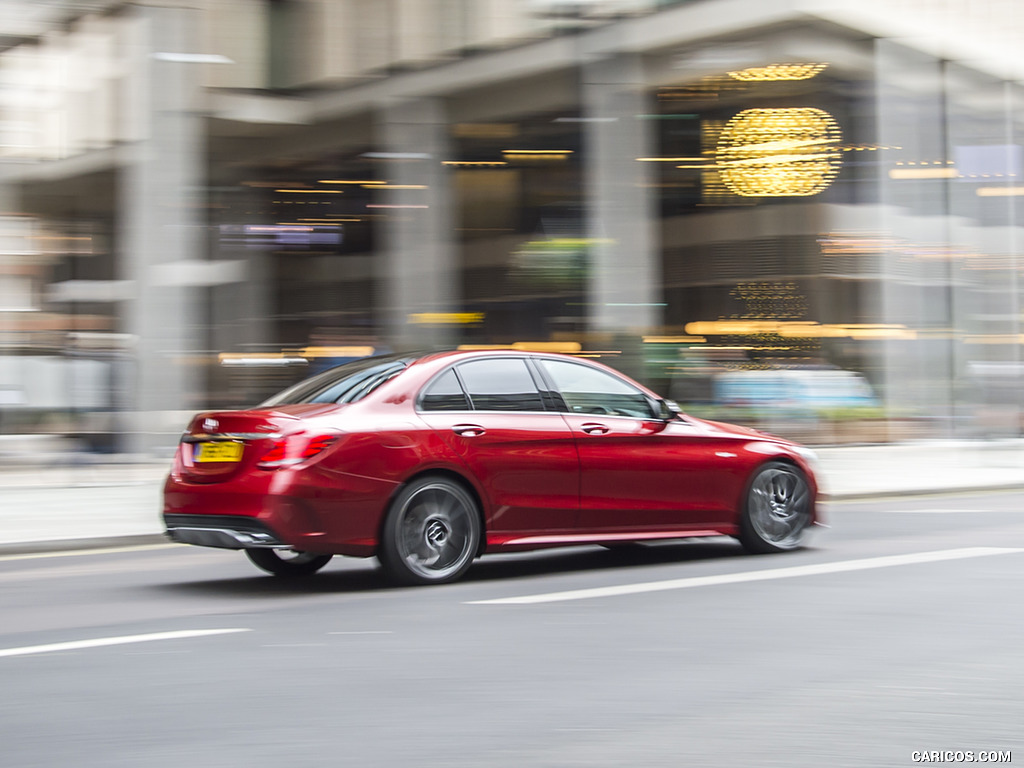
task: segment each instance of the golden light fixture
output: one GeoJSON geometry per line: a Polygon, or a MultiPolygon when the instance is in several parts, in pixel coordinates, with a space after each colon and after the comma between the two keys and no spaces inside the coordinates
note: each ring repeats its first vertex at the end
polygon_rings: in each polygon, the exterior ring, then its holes
{"type": "Polygon", "coordinates": [[[938,179],[957,178],[961,176],[957,169],[950,167],[922,168],[899,168],[891,169],[888,174],[891,179],[938,179]]]}
{"type": "Polygon", "coordinates": [[[407,318],[411,324],[438,325],[473,324],[483,322],[486,315],[482,312],[426,312],[409,314],[407,318]]]}
{"type": "Polygon", "coordinates": [[[442,161],[442,165],[458,167],[495,167],[506,166],[509,164],[505,161],[442,161]]]}
{"type": "Polygon", "coordinates": [[[505,160],[520,163],[529,163],[562,162],[567,161],[574,151],[566,149],[548,149],[544,150],[522,149],[503,149],[502,153],[505,160]]]}
{"type": "Polygon", "coordinates": [[[504,154],[527,155],[565,155],[572,154],[574,150],[562,149],[504,149],[500,151],[504,154]]]}
{"type": "Polygon", "coordinates": [[[719,136],[716,151],[716,166],[722,181],[733,194],[746,197],[782,197],[815,195],[827,188],[840,170],[842,159],[840,147],[841,132],[837,123],[827,112],[814,108],[745,109],[729,120],[719,136]]]}
{"type": "Polygon", "coordinates": [[[775,335],[787,339],[850,338],[857,340],[890,339],[917,339],[917,332],[901,324],[820,324],[814,321],[800,320],[744,320],[697,321],[686,324],[684,328],[686,334],[708,336],[752,336],[775,335]]]}
{"type": "Polygon", "coordinates": [[[413,190],[423,190],[428,189],[428,185],[399,184],[379,183],[360,185],[364,188],[371,189],[390,189],[413,190]]]}
{"type": "Polygon", "coordinates": [[[729,76],[737,80],[748,82],[788,81],[811,79],[827,67],[828,63],[803,63],[801,64],[774,64],[762,67],[754,67],[728,72],[729,76]]]}
{"type": "Polygon", "coordinates": [[[1015,186],[1017,187],[980,187],[976,189],[976,195],[983,197],[1018,196],[1024,195],[1024,187],[1015,186]]]}

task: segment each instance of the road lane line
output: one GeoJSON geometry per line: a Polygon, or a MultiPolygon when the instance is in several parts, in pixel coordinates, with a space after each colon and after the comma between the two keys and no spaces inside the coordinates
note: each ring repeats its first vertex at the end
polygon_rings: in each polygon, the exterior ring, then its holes
{"type": "Polygon", "coordinates": [[[368,630],[364,631],[334,631],[326,633],[329,635],[370,635],[393,634],[393,631],[387,630],[368,630]]]}
{"type": "Polygon", "coordinates": [[[144,551],[186,547],[186,545],[175,543],[140,545],[118,547],[111,547],[31,553],[8,555],[0,555],[0,562],[75,556],[108,554],[144,551]]]}
{"type": "Polygon", "coordinates": [[[990,513],[1004,510],[961,509],[960,509],[929,508],[925,509],[892,509],[882,511],[887,514],[945,514],[990,513]]]}
{"type": "Polygon", "coordinates": [[[848,572],[881,568],[1024,552],[1024,548],[972,547],[815,564],[690,578],[583,589],[523,596],[471,601],[464,603],[475,605],[522,605],[588,599],[709,586],[771,580],[804,576],[848,572]]]}
{"type": "Polygon", "coordinates": [[[28,655],[127,644],[164,640],[209,636],[252,631],[247,628],[223,628],[221,629],[193,630],[185,630],[104,638],[4,649],[0,649],[0,657],[28,655]]]}

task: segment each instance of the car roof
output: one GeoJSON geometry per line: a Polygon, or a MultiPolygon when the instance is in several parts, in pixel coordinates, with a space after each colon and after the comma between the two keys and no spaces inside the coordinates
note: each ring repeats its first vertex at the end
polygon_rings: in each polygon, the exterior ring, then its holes
{"type": "Polygon", "coordinates": [[[612,366],[595,359],[584,359],[576,355],[557,352],[503,347],[465,350],[452,349],[427,352],[420,357],[415,357],[409,362],[409,367],[434,364],[438,368],[464,360],[499,357],[545,359],[563,360],[604,370],[618,377],[623,377],[652,397],[659,398],[658,394],[626,373],[612,366]]]}
{"type": "Polygon", "coordinates": [[[513,348],[502,346],[468,349],[450,349],[430,351],[418,355],[414,353],[409,357],[419,360],[429,360],[450,358],[455,359],[464,358],[468,359],[478,357],[548,357],[572,360],[580,358],[570,354],[550,351],[513,348]]]}

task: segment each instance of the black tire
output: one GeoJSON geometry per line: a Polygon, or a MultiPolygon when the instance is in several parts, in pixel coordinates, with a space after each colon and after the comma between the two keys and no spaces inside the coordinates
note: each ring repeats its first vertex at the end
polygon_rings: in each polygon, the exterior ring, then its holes
{"type": "Polygon", "coordinates": [[[473,496],[463,485],[447,477],[432,475],[413,480],[394,499],[385,518],[378,557],[388,578],[397,584],[414,585],[447,583],[460,578],[470,566],[478,551],[482,530],[479,506],[473,496]]]}
{"type": "Polygon", "coordinates": [[[771,461],[759,467],[749,481],[740,517],[739,540],[750,553],[763,554],[794,550],[801,546],[805,531],[810,522],[811,508],[811,494],[807,480],[801,470],[789,463],[778,461],[771,461]]]}
{"type": "Polygon", "coordinates": [[[313,553],[290,550],[281,550],[258,548],[245,550],[246,555],[256,566],[269,573],[281,577],[297,577],[310,575],[320,570],[332,559],[333,555],[328,554],[322,555],[313,553]]]}

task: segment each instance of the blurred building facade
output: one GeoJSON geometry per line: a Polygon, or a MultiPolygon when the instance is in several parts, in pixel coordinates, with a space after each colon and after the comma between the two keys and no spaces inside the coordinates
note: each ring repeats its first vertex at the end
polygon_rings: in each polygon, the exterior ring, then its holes
{"type": "Polygon", "coordinates": [[[0,17],[0,434],[49,429],[113,435],[118,449],[164,448],[190,410],[248,404],[301,363],[404,347],[530,342],[591,353],[697,405],[708,395],[694,382],[716,370],[839,366],[868,376],[888,417],[926,419],[935,434],[1019,434],[1021,422],[1020,244],[1024,242],[1024,9],[1012,0],[866,0],[857,3],[798,0],[192,0],[186,2],[8,2],[0,17]]]}

